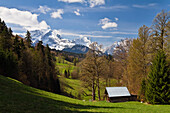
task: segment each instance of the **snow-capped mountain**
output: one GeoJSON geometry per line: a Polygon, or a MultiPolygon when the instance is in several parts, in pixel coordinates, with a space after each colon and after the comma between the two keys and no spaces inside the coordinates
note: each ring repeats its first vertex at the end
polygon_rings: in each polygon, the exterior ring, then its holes
{"type": "Polygon", "coordinates": [[[76,45],[83,45],[89,47],[90,44],[92,43],[88,37],[79,37],[81,38],[77,38],[72,41],[74,41],[76,45]]]}
{"type": "MultiPolygon", "coordinates": [[[[71,51],[69,52],[81,51],[80,53],[86,53],[87,49],[88,51],[90,47],[90,44],[94,43],[95,49],[99,50],[104,53],[112,55],[118,52],[128,51],[130,45],[132,41],[131,39],[126,39],[119,41],[121,42],[116,42],[111,46],[106,48],[105,50],[100,47],[97,42],[91,42],[89,38],[87,37],[83,37],[77,38],[73,40],[65,39],[60,36],[58,31],[57,30],[53,30],[49,29],[47,30],[40,30],[30,31],[32,38],[33,45],[35,45],[39,41],[43,41],[43,45],[44,45],[48,44],[51,49],[62,50],[71,51]]],[[[20,34],[21,37],[25,37],[25,35],[24,34],[20,34]]]]}
{"type": "MultiPolygon", "coordinates": [[[[89,38],[85,37],[82,37],[72,40],[65,39],[60,36],[57,30],[53,30],[49,29],[47,30],[40,30],[30,31],[32,39],[33,45],[34,45],[39,41],[43,41],[43,45],[49,44],[47,45],[49,45],[51,49],[62,50],[66,48],[71,48],[76,45],[83,45],[89,47],[90,43],[91,45],[91,40],[90,42],[89,38]]],[[[22,37],[26,37],[23,35],[23,36],[21,35],[22,37]]]]}
{"type": "Polygon", "coordinates": [[[89,47],[82,45],[76,45],[71,48],[66,48],[62,50],[65,51],[75,53],[79,53],[84,54],[88,52],[89,48],[89,47]]]}
{"type": "Polygon", "coordinates": [[[105,50],[105,54],[110,54],[111,56],[118,45],[118,42],[114,42],[111,46],[106,48],[105,50]]]}
{"type": "Polygon", "coordinates": [[[128,51],[130,46],[132,42],[132,39],[127,39],[129,38],[125,39],[122,39],[122,40],[118,42],[114,42],[113,45],[112,45],[109,47],[105,49],[105,54],[109,54],[112,55],[118,52],[124,52],[128,51]]]}
{"type": "Polygon", "coordinates": [[[39,41],[41,41],[39,40],[43,41],[43,45],[44,45],[48,44],[50,47],[50,48],[58,50],[63,50],[65,48],[70,48],[74,46],[76,44],[71,41],[67,39],[62,39],[60,35],[59,35],[57,30],[53,30],[49,29],[50,30],[40,30],[42,31],[38,30],[32,31],[30,32],[32,37],[33,44],[35,44],[39,41]]]}

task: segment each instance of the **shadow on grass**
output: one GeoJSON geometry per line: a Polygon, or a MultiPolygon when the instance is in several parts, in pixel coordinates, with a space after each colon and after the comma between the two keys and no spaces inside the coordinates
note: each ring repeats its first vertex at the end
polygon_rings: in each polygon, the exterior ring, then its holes
{"type": "MultiPolygon", "coordinates": [[[[89,110],[96,110],[93,113],[99,111],[97,113],[102,112],[106,112],[99,109],[110,109],[108,110],[117,109],[127,109],[123,107],[116,107],[104,106],[86,105],[81,104],[81,100],[80,103],[76,100],[78,103],[72,102],[73,100],[69,100],[68,102],[64,102],[67,100],[60,101],[63,99],[67,99],[66,97],[61,99],[59,100],[51,99],[56,97],[52,96],[54,97],[50,98],[44,94],[39,93],[37,89],[37,93],[36,90],[36,89],[26,86],[22,84],[13,82],[5,81],[0,81],[1,82],[0,85],[0,112],[5,113],[9,112],[12,113],[55,113],[84,113],[82,112],[91,113],[93,112],[88,111],[89,110]]],[[[60,96],[59,96],[55,99],[60,98],[60,96]]]]}
{"type": "MultiPolygon", "coordinates": [[[[46,97],[43,96],[45,95],[40,95],[42,94],[36,92],[36,93],[32,91],[29,92],[33,94],[28,94],[28,92],[26,93],[25,94],[33,96],[35,96],[36,100],[36,103],[39,103],[39,100],[43,101],[40,103],[46,103],[49,107],[50,105],[50,110],[52,110],[54,112],[59,112],[59,113],[63,111],[64,112],[69,112],[69,113],[73,112],[76,113],[74,112],[78,113],[81,112],[79,113],[83,112],[88,112],[88,111],[85,110],[88,109],[86,110],[93,109],[101,109],[99,108],[104,109],[126,109],[123,107],[116,107],[112,106],[114,107],[106,106],[101,106],[87,105],[83,105],[79,103],[79,104],[72,103],[68,102],[64,102],[64,100],[62,101],[53,99],[46,97]],[[83,110],[84,111],[79,111],[79,110],[83,110]],[[55,111],[56,110],[58,111],[55,111]]],[[[91,113],[93,112],[89,112],[90,113],[91,113]]],[[[99,113],[101,112],[96,112],[99,113]]]]}

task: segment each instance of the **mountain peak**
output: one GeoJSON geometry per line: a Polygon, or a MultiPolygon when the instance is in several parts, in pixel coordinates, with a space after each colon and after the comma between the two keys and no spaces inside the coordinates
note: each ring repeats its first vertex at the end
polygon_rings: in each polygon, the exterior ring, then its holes
{"type": "Polygon", "coordinates": [[[127,39],[122,39],[121,41],[118,42],[115,42],[111,46],[106,48],[106,50],[105,50],[105,54],[110,54],[110,55],[113,55],[116,51],[122,51],[123,52],[123,51],[128,51],[132,41],[132,39],[128,39],[128,38],[127,39]],[[119,49],[122,49],[122,50],[119,49]],[[124,50],[122,51],[122,50],[124,50]]]}
{"type": "MultiPolygon", "coordinates": [[[[72,40],[65,39],[60,36],[59,34],[60,34],[59,30],[45,29],[47,30],[38,30],[30,31],[32,38],[33,45],[34,45],[39,41],[43,41],[44,46],[45,45],[48,44],[50,48],[58,50],[63,50],[65,48],[71,48],[76,45],[83,45],[89,47],[89,46],[91,43],[90,39],[87,37],[82,37],[72,40]]],[[[21,37],[25,37],[25,34],[21,34],[21,37]]]]}
{"type": "Polygon", "coordinates": [[[88,37],[79,37],[81,38],[77,38],[73,40],[75,43],[75,44],[84,45],[88,47],[89,47],[91,43],[92,43],[88,37]]]}

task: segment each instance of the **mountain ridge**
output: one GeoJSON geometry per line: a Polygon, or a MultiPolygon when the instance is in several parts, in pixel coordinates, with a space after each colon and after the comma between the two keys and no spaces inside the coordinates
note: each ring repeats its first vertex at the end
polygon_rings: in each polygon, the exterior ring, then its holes
{"type": "MultiPolygon", "coordinates": [[[[48,44],[51,49],[54,49],[62,51],[63,50],[68,52],[81,53],[85,54],[90,49],[90,45],[95,42],[91,42],[91,40],[87,37],[80,37],[72,40],[66,39],[60,36],[57,30],[48,29],[46,30],[38,30],[30,31],[32,39],[33,45],[35,45],[39,41],[43,41],[43,45],[44,45],[48,44]]],[[[128,50],[129,45],[131,44],[132,40],[127,38],[128,39],[122,39],[121,41],[115,42],[110,46],[105,49],[101,49],[102,52],[107,55],[113,55],[115,51],[120,51],[120,48],[124,50],[128,50]]],[[[99,45],[96,42],[96,45],[94,45],[98,48],[96,49],[100,49],[99,45]]],[[[21,37],[25,37],[22,33],[21,37]]]]}

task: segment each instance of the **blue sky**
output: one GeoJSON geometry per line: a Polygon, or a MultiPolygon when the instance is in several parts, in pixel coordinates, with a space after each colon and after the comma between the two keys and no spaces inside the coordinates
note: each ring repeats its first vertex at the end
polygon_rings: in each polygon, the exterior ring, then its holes
{"type": "Polygon", "coordinates": [[[22,33],[27,31],[25,30],[48,29],[56,29],[60,35],[64,38],[72,39],[80,37],[85,36],[89,37],[92,41],[96,41],[100,44],[104,45],[105,47],[110,45],[114,43],[114,41],[118,41],[124,38],[136,38],[138,30],[144,24],[150,27],[152,23],[153,18],[163,9],[169,12],[170,6],[170,0],[0,0],[0,17],[6,22],[8,26],[12,28],[15,33],[22,33]]]}

